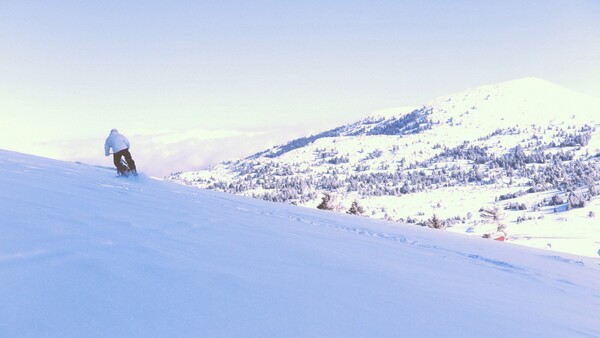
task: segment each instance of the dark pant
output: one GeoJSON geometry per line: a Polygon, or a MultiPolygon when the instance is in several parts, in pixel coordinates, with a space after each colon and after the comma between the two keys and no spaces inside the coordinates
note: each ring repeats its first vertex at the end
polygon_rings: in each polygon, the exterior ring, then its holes
{"type": "Polygon", "coordinates": [[[136,168],[135,163],[128,149],[124,149],[116,153],[114,153],[114,165],[116,166],[117,170],[120,174],[125,173],[125,172],[127,168],[122,165],[124,164],[121,164],[121,158],[124,157],[130,170],[135,172],[136,168]]]}

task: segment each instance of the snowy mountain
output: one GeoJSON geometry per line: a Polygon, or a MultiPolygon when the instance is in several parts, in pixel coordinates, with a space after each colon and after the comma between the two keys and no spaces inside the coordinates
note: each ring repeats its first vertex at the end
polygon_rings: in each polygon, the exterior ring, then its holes
{"type": "Polygon", "coordinates": [[[456,94],[435,99],[428,104],[410,111],[399,111],[389,110],[374,114],[360,121],[308,137],[299,139],[255,155],[249,158],[270,157],[277,157],[287,152],[307,145],[319,139],[344,136],[401,135],[422,134],[428,130],[433,130],[425,134],[450,145],[459,145],[465,140],[483,137],[499,129],[508,129],[516,127],[527,127],[531,125],[584,125],[591,122],[600,122],[600,102],[596,99],[574,92],[537,78],[526,78],[519,80],[472,89],[456,94]]]}
{"type": "Polygon", "coordinates": [[[329,208],[342,212],[351,212],[352,203],[367,216],[394,221],[430,225],[432,219],[439,219],[442,227],[452,231],[481,236],[497,237],[499,228],[508,241],[543,248],[597,257],[600,246],[600,229],[596,226],[595,215],[600,213],[599,188],[600,174],[600,101],[536,78],[527,78],[499,84],[481,87],[438,98],[418,108],[409,110],[389,110],[373,114],[362,120],[266,150],[242,160],[225,162],[203,171],[176,173],[168,178],[181,183],[269,200],[317,208],[330,194],[329,208]],[[480,215],[484,209],[503,211],[499,222],[487,222],[480,215]]]}
{"type": "Polygon", "coordinates": [[[324,337],[581,337],[600,336],[598,317],[600,310],[600,260],[550,252],[390,222],[268,202],[154,180],[141,176],[136,179],[117,178],[113,170],[74,163],[68,163],[0,150],[0,325],[1,337],[324,337]]]}

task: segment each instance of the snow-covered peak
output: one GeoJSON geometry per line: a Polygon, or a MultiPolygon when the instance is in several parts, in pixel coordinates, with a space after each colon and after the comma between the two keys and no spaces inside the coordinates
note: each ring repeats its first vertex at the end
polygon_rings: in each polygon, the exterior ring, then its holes
{"type": "Polygon", "coordinates": [[[529,124],[538,124],[585,123],[598,121],[600,117],[600,100],[582,94],[535,77],[527,78],[474,88],[459,93],[441,97],[431,101],[426,106],[432,108],[433,115],[432,119],[439,118],[442,123],[452,118],[455,123],[464,122],[471,126],[485,127],[490,126],[505,127],[511,125],[518,125],[525,127],[529,124]]]}
{"type": "Polygon", "coordinates": [[[600,122],[600,99],[587,96],[538,78],[530,77],[521,79],[469,89],[462,92],[436,98],[421,106],[393,108],[377,111],[359,121],[313,135],[305,137],[254,155],[254,159],[262,156],[276,157],[314,142],[322,138],[349,136],[426,134],[422,136],[432,142],[454,146],[466,140],[473,140],[487,135],[498,129],[517,128],[524,128],[534,125],[539,127],[592,124],[600,122]]]}

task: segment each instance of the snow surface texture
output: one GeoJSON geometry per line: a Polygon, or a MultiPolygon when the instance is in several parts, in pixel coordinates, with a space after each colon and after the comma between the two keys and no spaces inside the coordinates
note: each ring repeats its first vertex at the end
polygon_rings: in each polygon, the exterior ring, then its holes
{"type": "Polygon", "coordinates": [[[600,260],[562,254],[558,255],[535,249],[439,231],[275,203],[153,180],[140,175],[137,179],[116,178],[113,171],[0,150],[0,336],[9,337],[369,337],[600,337],[600,260]]]}
{"type": "Polygon", "coordinates": [[[434,215],[447,221],[447,230],[480,237],[494,232],[498,225],[485,222],[480,216],[481,208],[507,209],[502,220],[510,242],[543,249],[598,258],[600,247],[600,198],[597,194],[600,189],[600,101],[537,78],[527,78],[498,84],[480,87],[435,99],[420,108],[400,108],[377,112],[363,120],[265,151],[247,159],[234,162],[225,162],[203,171],[173,174],[169,179],[202,188],[208,188],[315,208],[321,201],[323,192],[334,194],[336,212],[346,212],[354,201],[358,201],[367,216],[403,223],[411,222],[424,224],[434,215]],[[514,164],[519,168],[504,169],[495,164],[493,159],[516,153],[517,146],[523,155],[536,155],[544,158],[543,163],[514,164]],[[596,185],[596,195],[586,200],[585,207],[567,211],[567,199],[572,190],[584,195],[591,185],[596,185]],[[482,161],[464,158],[474,147],[480,150],[482,161]],[[549,156],[571,154],[557,166],[549,156]],[[556,195],[564,201],[561,205],[551,205],[550,201],[556,195]],[[499,200],[500,195],[516,194],[514,198],[499,200]],[[576,182],[568,186],[562,183],[571,179],[576,182]],[[582,137],[586,140],[573,141],[574,137],[582,137]],[[543,184],[552,180],[555,184],[543,184]]]}

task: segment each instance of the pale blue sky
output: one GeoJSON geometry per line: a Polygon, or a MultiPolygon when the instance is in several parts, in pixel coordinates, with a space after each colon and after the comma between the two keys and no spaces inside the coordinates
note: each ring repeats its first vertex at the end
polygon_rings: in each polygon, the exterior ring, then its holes
{"type": "MultiPolygon", "coordinates": [[[[302,133],[311,128],[327,127],[360,118],[377,109],[422,104],[436,97],[473,87],[530,76],[536,76],[587,94],[600,96],[600,1],[557,0],[381,1],[116,1],[32,1],[0,1],[0,147],[24,151],[38,147],[41,141],[93,140],[101,143],[112,127],[137,134],[198,129],[214,130],[231,129],[269,133],[277,129],[302,133]]],[[[47,156],[65,157],[56,151],[47,156]]],[[[284,141],[282,134],[275,142],[284,141]]]]}

